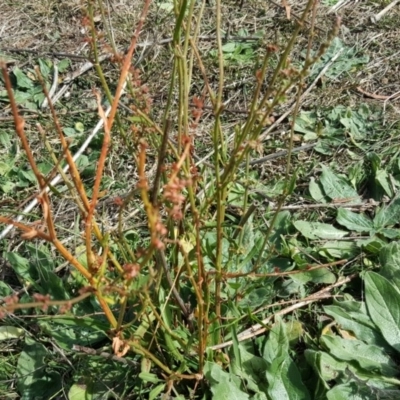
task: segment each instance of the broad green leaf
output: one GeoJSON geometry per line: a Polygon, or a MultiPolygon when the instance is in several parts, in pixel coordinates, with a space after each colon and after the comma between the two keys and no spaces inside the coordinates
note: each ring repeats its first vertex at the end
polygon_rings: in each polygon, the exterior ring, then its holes
{"type": "Polygon", "coordinates": [[[372,391],[367,387],[361,388],[356,384],[357,383],[353,381],[345,384],[340,384],[333,387],[327,394],[327,400],[363,400],[372,399],[377,397],[371,397],[372,391]]]}
{"type": "Polygon", "coordinates": [[[321,373],[321,367],[320,369],[322,352],[308,349],[306,349],[304,353],[305,360],[306,360],[308,365],[312,368],[317,375],[318,375],[320,383],[328,390],[329,386],[326,382],[321,373]]]}
{"type": "Polygon", "coordinates": [[[273,245],[279,250],[281,249],[283,244],[283,240],[282,236],[287,235],[291,227],[291,215],[289,211],[283,211],[278,214],[274,223],[274,228],[270,237],[269,242],[273,245]]]}
{"type": "Polygon", "coordinates": [[[383,228],[388,226],[392,226],[398,223],[400,219],[400,196],[393,201],[389,205],[382,208],[376,213],[374,220],[374,227],[377,229],[383,228]]]}
{"type": "Polygon", "coordinates": [[[263,305],[271,299],[274,294],[272,284],[268,284],[266,283],[264,287],[254,289],[254,287],[247,296],[242,299],[239,303],[239,307],[244,307],[252,309],[259,307],[263,305]]]}
{"type": "Polygon", "coordinates": [[[386,246],[381,249],[379,256],[381,265],[380,274],[397,286],[398,289],[400,289],[400,243],[394,242],[386,246]]]}
{"type": "Polygon", "coordinates": [[[342,145],[342,139],[331,136],[327,137],[323,137],[319,140],[314,148],[316,152],[326,155],[332,155],[333,153],[333,149],[337,148],[338,146],[342,145]]]}
{"type": "Polygon", "coordinates": [[[11,162],[6,162],[0,161],[0,176],[6,176],[13,168],[13,163],[11,162]]]}
{"type": "Polygon", "coordinates": [[[298,363],[299,369],[302,368],[302,373],[303,379],[314,400],[326,400],[326,392],[331,388],[321,377],[317,367],[318,363],[319,354],[316,352],[312,352],[315,354],[306,356],[306,353],[304,353],[302,358],[301,363],[302,364],[298,363]]]}
{"type": "Polygon", "coordinates": [[[331,306],[325,306],[324,309],[325,313],[333,317],[340,327],[345,330],[353,332],[356,338],[365,342],[365,343],[375,345],[381,347],[388,347],[378,328],[373,323],[369,316],[361,312],[353,311],[355,312],[348,311],[343,307],[339,305],[333,305],[331,306]]]}
{"type": "Polygon", "coordinates": [[[43,163],[38,163],[37,166],[41,174],[46,175],[52,171],[53,169],[53,165],[49,163],[45,162],[41,162],[43,163]]]}
{"type": "Polygon", "coordinates": [[[68,59],[62,59],[57,65],[59,72],[62,73],[67,69],[70,63],[70,60],[68,59]]]}
{"type": "MultiPolygon", "coordinates": [[[[353,46],[345,46],[341,40],[337,37],[335,37],[326,52],[317,63],[313,65],[310,71],[310,76],[313,80],[317,75],[333,56],[338,55],[333,63],[326,72],[326,78],[333,80],[337,78],[342,74],[348,73],[357,67],[363,64],[368,63],[369,59],[369,55],[364,55],[363,52],[353,46]]],[[[339,1],[331,1],[330,5],[336,4],[339,1]]]]}
{"type": "Polygon", "coordinates": [[[90,164],[88,157],[86,155],[82,155],[77,159],[76,164],[77,168],[82,169],[86,167],[90,164]]]}
{"type": "Polygon", "coordinates": [[[65,300],[69,299],[69,295],[65,289],[65,282],[59,277],[54,273],[43,268],[38,267],[38,271],[40,283],[37,285],[35,285],[42,294],[49,294],[53,300],[65,300]]]}
{"type": "Polygon", "coordinates": [[[322,164],[322,173],[320,179],[323,189],[325,193],[329,198],[333,200],[337,200],[342,199],[352,203],[357,203],[362,202],[356,190],[343,178],[338,176],[332,172],[329,168],[322,164]]]}
{"type": "Polygon", "coordinates": [[[16,66],[13,70],[13,73],[16,78],[17,82],[17,86],[18,88],[31,89],[34,85],[33,81],[26,76],[22,71],[22,70],[17,67],[16,66]]]}
{"type": "Polygon", "coordinates": [[[341,259],[347,259],[355,257],[359,252],[359,250],[355,244],[356,243],[345,241],[332,241],[330,242],[325,242],[319,250],[320,254],[325,256],[327,255],[334,258],[341,259]]]}
{"type": "Polygon", "coordinates": [[[226,373],[219,365],[209,362],[205,362],[204,372],[205,376],[211,386],[211,390],[213,394],[215,399],[238,400],[246,400],[250,399],[249,395],[240,389],[241,384],[241,380],[233,374],[226,373]]]}
{"type": "Polygon", "coordinates": [[[64,349],[70,349],[74,344],[86,346],[100,342],[108,336],[106,335],[107,328],[100,329],[101,323],[97,323],[100,327],[96,329],[95,324],[93,327],[85,326],[85,323],[81,324],[84,320],[90,319],[90,317],[83,318],[83,321],[79,318],[73,317],[69,320],[66,317],[59,322],[63,321],[66,324],[47,322],[45,317],[39,321],[39,325],[43,331],[57,341],[59,346],[64,349]]]}
{"type": "Polygon", "coordinates": [[[22,328],[18,328],[13,326],[0,326],[0,341],[12,339],[16,339],[23,335],[24,334],[24,330],[22,328]]]}
{"type": "Polygon", "coordinates": [[[73,128],[69,127],[64,127],[63,129],[63,133],[68,137],[73,137],[77,135],[77,131],[73,128]]]}
{"type": "Polygon", "coordinates": [[[374,152],[371,152],[366,155],[366,159],[370,162],[370,167],[374,175],[376,174],[376,173],[380,168],[382,164],[382,162],[381,158],[378,154],[374,152]]]}
{"type": "Polygon", "coordinates": [[[358,120],[355,115],[351,115],[350,118],[343,118],[339,121],[344,127],[348,129],[349,136],[350,135],[353,139],[354,140],[363,139],[364,134],[365,130],[363,129],[364,127],[363,121],[358,120]]]}
{"type": "Polygon", "coordinates": [[[372,237],[374,238],[365,239],[361,239],[356,241],[357,246],[363,249],[365,252],[373,254],[377,254],[387,243],[385,242],[381,239],[377,237],[372,237]]]}
{"type": "Polygon", "coordinates": [[[6,90],[4,89],[5,90],[0,90],[0,99],[1,99],[6,102],[9,102],[8,98],[8,94],[6,90]]]}
{"type": "Polygon", "coordinates": [[[251,397],[251,400],[270,400],[267,397],[266,393],[262,392],[258,393],[255,394],[255,395],[251,397]]]}
{"type": "Polygon", "coordinates": [[[335,282],[336,278],[335,274],[331,272],[328,268],[321,268],[311,271],[305,271],[305,272],[292,275],[291,277],[294,281],[304,283],[311,282],[319,284],[325,283],[326,284],[331,284],[335,282]]]}
{"type": "Polygon", "coordinates": [[[246,350],[245,346],[239,343],[237,351],[241,354],[237,355],[234,351],[230,352],[230,357],[231,361],[230,365],[231,369],[231,373],[241,378],[242,381],[246,382],[246,388],[256,393],[266,391],[267,387],[267,382],[265,376],[265,372],[268,366],[268,364],[266,360],[253,354],[246,350]]]}
{"type": "Polygon", "coordinates": [[[398,372],[393,361],[390,358],[382,349],[376,346],[366,344],[361,341],[354,339],[344,339],[338,336],[323,335],[321,340],[329,350],[329,353],[336,358],[343,361],[355,362],[363,369],[371,372],[378,371],[384,376],[395,376],[398,372]]]}
{"type": "Polygon", "coordinates": [[[354,315],[358,316],[360,315],[364,315],[368,318],[367,319],[372,326],[374,326],[369,316],[367,315],[368,313],[366,306],[364,302],[354,300],[352,296],[348,294],[344,294],[344,300],[342,301],[333,300],[333,304],[339,306],[344,310],[353,316],[354,315]]]}
{"type": "Polygon", "coordinates": [[[249,395],[241,390],[235,385],[230,381],[225,381],[212,386],[211,390],[214,396],[213,399],[240,400],[245,400],[250,399],[249,395]]]}
{"type": "MultiPolygon", "coordinates": [[[[397,379],[378,375],[373,373],[361,374],[355,373],[351,368],[347,368],[344,372],[345,380],[347,381],[345,385],[338,384],[334,389],[338,388],[342,389],[339,392],[335,392],[335,396],[333,399],[337,398],[336,396],[345,396],[338,398],[352,399],[358,399],[360,398],[364,400],[375,399],[386,399],[390,400],[399,399],[400,391],[398,388],[400,383],[397,379]],[[350,389],[342,394],[342,390],[346,386],[350,389]],[[357,395],[361,395],[361,397],[357,397],[357,395]]],[[[331,397],[327,397],[331,400],[331,397]]]]}
{"type": "Polygon", "coordinates": [[[36,178],[34,172],[31,170],[27,171],[23,171],[21,168],[18,172],[19,177],[23,180],[24,179],[28,181],[33,183],[36,182],[36,178]]]}
{"type": "MultiPolygon", "coordinates": [[[[348,367],[348,363],[338,360],[325,352],[307,349],[305,352],[305,356],[308,363],[317,371],[321,378],[324,382],[328,382],[335,379],[348,367]]],[[[326,383],[327,389],[329,387],[326,383]]]]}
{"type": "Polygon", "coordinates": [[[279,297],[286,298],[294,294],[298,294],[301,296],[305,295],[304,294],[304,286],[301,282],[297,282],[291,279],[286,279],[288,280],[277,281],[275,287],[276,291],[279,295],[279,297]]]}
{"type": "Polygon", "coordinates": [[[53,271],[56,266],[54,261],[54,257],[46,247],[42,246],[34,246],[26,243],[26,250],[28,250],[31,256],[30,257],[31,262],[35,267],[38,266],[43,269],[43,268],[49,271],[53,271]]]}
{"type": "Polygon", "coordinates": [[[337,215],[337,222],[345,227],[351,231],[362,232],[370,232],[373,228],[373,222],[367,217],[362,214],[356,213],[344,208],[339,208],[337,215]]]}
{"type": "Polygon", "coordinates": [[[145,382],[156,383],[162,382],[157,376],[156,374],[148,372],[142,372],[139,374],[139,378],[143,381],[145,382]]]}
{"type": "Polygon", "coordinates": [[[274,359],[270,368],[266,371],[268,382],[269,382],[268,393],[271,399],[288,400],[302,400],[311,399],[307,388],[302,381],[300,374],[295,363],[291,360],[289,356],[283,357],[285,356],[274,359]]]}
{"type": "Polygon", "coordinates": [[[0,280],[0,297],[5,297],[10,295],[14,292],[13,291],[10,286],[3,281],[0,280]]]}
{"type": "Polygon", "coordinates": [[[50,372],[46,370],[47,364],[44,357],[48,356],[48,351],[43,345],[27,337],[25,339],[25,345],[22,352],[19,357],[16,371],[17,375],[17,387],[24,400],[28,400],[36,398],[52,398],[53,395],[60,390],[62,380],[60,375],[55,372],[50,372]]]}
{"type": "Polygon", "coordinates": [[[0,185],[0,187],[4,194],[5,193],[10,193],[15,188],[16,184],[10,181],[8,181],[3,184],[0,185]]]}
{"type": "Polygon", "coordinates": [[[285,325],[288,339],[290,346],[296,345],[304,333],[304,330],[303,325],[300,321],[296,320],[291,320],[285,323],[285,325]]]}
{"type": "MultiPolygon", "coordinates": [[[[258,255],[261,250],[262,252],[262,247],[264,239],[256,230],[252,230],[252,235],[254,235],[254,243],[251,247],[250,245],[243,246],[245,253],[242,259],[239,258],[233,269],[236,271],[246,272],[250,272],[254,266],[253,261],[254,263],[254,258],[258,255]]],[[[246,232],[248,228],[246,223],[244,230],[246,232]]]]}
{"type": "Polygon", "coordinates": [[[32,279],[31,272],[31,267],[28,259],[25,258],[21,256],[17,253],[9,252],[5,252],[4,254],[4,258],[10,263],[14,271],[24,279],[29,282],[34,284],[34,279],[32,279]]]}
{"type": "Polygon", "coordinates": [[[321,184],[316,182],[314,177],[313,179],[313,176],[310,180],[309,187],[309,191],[312,198],[318,203],[327,203],[327,200],[324,192],[323,191],[321,184]]]}
{"type": "Polygon", "coordinates": [[[87,386],[83,384],[81,385],[77,384],[73,384],[75,385],[72,385],[68,393],[68,400],[92,400],[93,398],[91,391],[87,391],[87,386]]]}
{"type": "Polygon", "coordinates": [[[154,400],[160,397],[157,397],[165,390],[166,384],[164,383],[162,384],[161,384],[152,389],[149,394],[149,400],[154,400]]]}
{"type": "Polygon", "coordinates": [[[377,171],[375,177],[375,181],[378,182],[385,192],[386,195],[390,197],[392,197],[393,194],[392,191],[389,181],[389,175],[386,170],[383,170],[381,169],[377,171]]]}
{"type": "Polygon", "coordinates": [[[329,224],[322,223],[316,222],[311,222],[298,220],[294,222],[294,225],[297,230],[301,232],[304,237],[315,240],[316,239],[338,239],[342,238],[348,234],[348,232],[340,230],[336,228],[329,224]]]}
{"type": "Polygon", "coordinates": [[[84,129],[84,124],[81,122],[79,121],[75,123],[74,127],[77,132],[82,133],[84,132],[85,128],[84,129]]]}
{"type": "Polygon", "coordinates": [[[222,51],[226,53],[230,53],[234,52],[237,46],[238,45],[234,42],[229,42],[231,43],[227,43],[222,46],[222,51]]]}
{"type": "Polygon", "coordinates": [[[354,382],[368,382],[369,387],[373,385],[382,388],[386,388],[391,385],[400,383],[397,379],[383,376],[373,372],[365,371],[359,367],[356,368],[354,363],[339,360],[325,352],[311,350],[307,349],[305,352],[305,356],[307,361],[319,374],[328,389],[331,385],[332,381],[340,382],[342,376],[350,377],[354,382]]]}
{"type": "Polygon", "coordinates": [[[392,239],[396,239],[400,238],[400,230],[398,229],[386,228],[382,228],[379,230],[379,234],[380,233],[387,238],[392,239]]]}
{"type": "Polygon", "coordinates": [[[365,285],[365,294],[368,311],[373,321],[379,328],[383,336],[390,345],[398,351],[400,351],[400,293],[386,278],[374,272],[367,272],[364,277],[365,285]]]}
{"type": "Polygon", "coordinates": [[[47,60],[39,58],[38,60],[39,64],[40,72],[41,73],[43,78],[46,80],[49,78],[50,73],[52,64],[50,60],[47,60]]]}
{"type": "Polygon", "coordinates": [[[308,136],[307,140],[313,140],[317,139],[316,125],[318,116],[316,115],[315,111],[303,111],[296,117],[294,125],[294,131],[302,133],[308,136]]]}
{"type": "Polygon", "coordinates": [[[289,342],[288,337],[286,331],[286,326],[279,317],[275,323],[270,330],[268,335],[265,340],[264,345],[262,352],[262,355],[269,365],[273,362],[273,360],[279,357],[287,358],[289,350],[289,342]]]}

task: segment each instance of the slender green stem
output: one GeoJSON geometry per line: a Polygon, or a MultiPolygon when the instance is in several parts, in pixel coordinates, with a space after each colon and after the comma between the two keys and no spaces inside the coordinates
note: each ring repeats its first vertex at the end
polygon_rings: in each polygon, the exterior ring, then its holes
{"type": "MultiPolygon", "coordinates": [[[[216,187],[215,191],[217,211],[216,253],[215,264],[216,271],[215,284],[215,312],[217,320],[221,321],[221,298],[222,276],[223,228],[223,222],[225,218],[225,203],[227,190],[221,186],[219,166],[221,153],[218,150],[221,145],[221,149],[225,148],[223,136],[221,132],[221,122],[220,118],[222,109],[222,99],[224,83],[224,60],[222,48],[222,28],[221,23],[222,19],[221,6],[221,0],[216,0],[216,32],[218,59],[219,85],[216,98],[215,111],[215,123],[213,133],[214,155],[214,162],[216,177],[216,187]]],[[[222,336],[220,330],[217,335],[218,342],[222,336]]]]}

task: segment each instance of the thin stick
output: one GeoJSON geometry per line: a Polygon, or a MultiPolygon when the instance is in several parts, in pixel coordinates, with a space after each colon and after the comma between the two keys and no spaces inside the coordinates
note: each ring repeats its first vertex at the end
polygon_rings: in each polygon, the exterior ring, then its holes
{"type": "Polygon", "coordinates": [[[163,269],[169,285],[173,295],[186,319],[189,320],[189,317],[190,313],[187,308],[178,291],[176,288],[175,283],[172,279],[170,275],[170,273],[164,251],[160,249],[157,253],[157,257],[163,269]]]}
{"type": "Polygon", "coordinates": [[[164,161],[166,153],[168,142],[169,131],[171,126],[171,120],[168,119],[165,126],[164,133],[159,151],[158,152],[158,159],[157,168],[155,176],[152,190],[151,195],[151,202],[155,208],[157,204],[157,199],[159,191],[161,177],[163,170],[164,161]]]}
{"type": "MultiPolygon", "coordinates": [[[[54,64],[54,71],[53,82],[49,92],[48,95],[50,99],[54,96],[57,89],[58,83],[58,68],[56,64],[54,64]]],[[[47,97],[46,96],[41,106],[42,109],[44,109],[48,107],[49,106],[49,102],[47,97]]]]}
{"type": "Polygon", "coordinates": [[[337,11],[351,1],[349,0],[339,0],[338,3],[337,3],[333,6],[331,8],[328,12],[328,14],[332,13],[337,11]]]}
{"type": "Polygon", "coordinates": [[[72,350],[78,352],[80,352],[86,354],[99,356],[103,358],[124,364],[134,366],[136,367],[140,364],[127,358],[119,357],[101,350],[97,350],[90,348],[78,345],[73,345],[72,350]]]}
{"type": "MultiPolygon", "coordinates": [[[[89,145],[93,139],[101,129],[103,127],[104,123],[103,119],[100,119],[96,126],[77,152],[75,154],[72,159],[75,161],[80,157],[89,145]]],[[[16,222],[20,222],[24,217],[24,215],[29,213],[38,203],[37,198],[34,198],[16,219],[16,222]]],[[[13,225],[8,225],[0,234],[0,239],[5,238],[9,232],[13,229],[13,225]]],[[[61,174],[59,174],[50,182],[50,186],[54,186],[58,184],[62,178],[61,174]]],[[[66,165],[63,169],[64,174],[69,171],[69,165],[66,165]]],[[[108,107],[105,113],[106,117],[110,112],[112,107],[108,107]]],[[[47,193],[51,190],[47,186],[45,190],[47,193]]]]}
{"type": "Polygon", "coordinates": [[[368,92],[364,90],[359,86],[355,89],[361,93],[368,97],[378,100],[383,100],[387,101],[390,100],[395,99],[400,96],[400,91],[393,93],[395,94],[389,95],[380,95],[368,92]]]}
{"type": "Polygon", "coordinates": [[[390,10],[398,3],[400,2],[400,0],[394,0],[386,7],[380,12],[374,16],[371,17],[371,22],[376,23],[390,10]]]}
{"type": "MultiPolygon", "coordinates": [[[[302,102],[315,86],[321,78],[327,71],[340,55],[344,49],[340,49],[323,68],[313,82],[301,96],[299,101],[302,102]]],[[[291,114],[295,106],[296,102],[294,102],[285,113],[278,118],[266,131],[261,134],[259,140],[261,141],[265,140],[269,133],[279,125],[285,118],[291,114]]]]}
{"type": "MultiPolygon", "coordinates": [[[[249,339],[264,333],[267,329],[265,326],[271,322],[275,317],[285,315],[295,310],[322,299],[329,298],[330,296],[329,292],[336,287],[340,286],[351,281],[358,274],[353,274],[339,280],[335,283],[299,301],[299,302],[281,310],[263,320],[261,324],[257,324],[239,334],[237,338],[239,342],[249,339]]],[[[222,349],[232,345],[233,341],[232,340],[213,346],[211,346],[207,349],[216,350],[222,349]]]]}

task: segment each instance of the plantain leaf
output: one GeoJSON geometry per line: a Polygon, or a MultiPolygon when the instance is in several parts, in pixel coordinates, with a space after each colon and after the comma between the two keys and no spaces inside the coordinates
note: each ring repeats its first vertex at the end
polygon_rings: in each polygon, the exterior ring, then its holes
{"type": "Polygon", "coordinates": [[[394,348],[398,351],[400,351],[400,293],[386,278],[374,272],[367,272],[364,278],[365,284],[366,302],[371,318],[378,327],[386,341],[394,348]]]}

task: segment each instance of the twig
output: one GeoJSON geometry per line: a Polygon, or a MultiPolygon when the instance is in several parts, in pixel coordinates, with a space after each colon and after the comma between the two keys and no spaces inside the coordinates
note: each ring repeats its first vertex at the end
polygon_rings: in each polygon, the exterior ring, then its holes
{"type": "Polygon", "coordinates": [[[157,204],[157,198],[159,193],[159,189],[161,177],[163,171],[164,161],[166,154],[167,147],[168,143],[169,132],[171,127],[171,120],[167,119],[161,144],[160,148],[158,152],[158,160],[157,167],[152,189],[151,196],[151,202],[155,208],[157,204]]]}
{"type": "MultiPolygon", "coordinates": [[[[14,119],[14,117],[12,116],[10,117],[0,117],[0,122],[4,122],[13,121],[14,119]]],[[[30,116],[24,116],[24,120],[31,119],[36,119],[40,116],[36,115],[32,115],[30,116]]]]}
{"type": "MultiPolygon", "coordinates": [[[[88,61],[78,69],[74,71],[74,72],[70,74],[64,79],[62,88],[55,94],[52,100],[53,104],[57,103],[58,101],[64,94],[67,91],[73,80],[80,76],[92,68],[94,65],[93,63],[88,61]]],[[[108,54],[101,57],[100,56],[99,62],[102,62],[107,59],[111,57],[111,56],[112,55],[108,54]]]]}
{"type": "Polygon", "coordinates": [[[85,60],[87,59],[87,56],[78,55],[70,53],[57,52],[45,51],[40,51],[32,49],[20,48],[22,49],[10,48],[0,48],[0,51],[14,53],[18,54],[23,53],[27,53],[34,54],[38,56],[45,55],[51,55],[55,57],[70,58],[70,59],[85,60]]]}
{"type": "MultiPolygon", "coordinates": [[[[98,132],[100,131],[104,124],[103,119],[100,119],[90,135],[87,138],[80,148],[73,157],[73,161],[76,161],[83,153],[89,145],[98,132]]],[[[20,222],[23,219],[24,215],[29,213],[38,203],[37,198],[34,198],[23,211],[16,219],[16,222],[20,222]]],[[[0,239],[5,238],[9,232],[13,229],[13,225],[8,225],[0,234],[0,239]]],[[[50,182],[50,186],[54,186],[58,184],[62,177],[60,173],[50,182]]],[[[70,169],[68,164],[63,168],[63,172],[65,173],[70,169]]],[[[111,107],[108,107],[105,113],[106,117],[110,113],[111,107]]],[[[49,187],[47,185],[46,190],[47,194],[50,190],[49,187]]]]}
{"type": "MultiPolygon", "coordinates": [[[[275,153],[262,158],[250,161],[250,165],[254,165],[261,164],[267,161],[275,159],[286,156],[288,154],[288,150],[285,149],[275,153]]],[[[305,150],[310,149],[316,146],[317,143],[312,143],[301,146],[292,149],[291,153],[293,153],[305,150]]],[[[208,155],[204,157],[195,164],[199,165],[209,158],[213,153],[213,149],[212,151],[210,151],[208,155]]],[[[205,189],[203,189],[196,195],[200,198],[205,195],[205,191],[208,187],[205,189]]],[[[242,163],[239,167],[243,167],[246,163],[242,163]]],[[[233,138],[233,136],[231,136],[228,140],[233,138]]]]}
{"type": "MultiPolygon", "coordinates": [[[[328,203],[312,204],[291,205],[283,206],[278,209],[283,210],[292,210],[315,209],[338,208],[355,209],[360,210],[364,210],[375,207],[380,204],[372,199],[358,203],[354,203],[350,201],[346,203],[340,202],[335,203],[335,202],[328,203]]],[[[255,190],[254,193],[264,198],[265,200],[269,201],[273,200],[268,195],[263,192],[259,190],[255,190]]],[[[271,207],[271,211],[275,211],[276,209],[275,207],[271,207]]]]}
{"type": "MultiPolygon", "coordinates": [[[[58,69],[56,64],[54,62],[54,68],[53,66],[54,72],[53,79],[53,83],[48,94],[50,99],[53,97],[57,89],[58,83],[58,69]]],[[[48,107],[49,103],[48,104],[48,99],[46,96],[40,108],[44,109],[48,107]]]]}
{"type": "Polygon", "coordinates": [[[190,313],[187,308],[185,304],[177,290],[174,283],[171,278],[169,269],[167,263],[164,251],[160,249],[157,253],[157,257],[163,269],[169,285],[174,296],[182,312],[187,320],[189,320],[189,317],[190,313]]]}
{"type": "MultiPolygon", "coordinates": [[[[341,54],[344,49],[340,49],[331,59],[325,66],[318,75],[314,81],[301,96],[300,101],[303,101],[304,99],[314,87],[320,79],[341,54]]],[[[264,141],[273,130],[290,114],[295,106],[295,103],[293,103],[286,112],[282,115],[265,131],[260,135],[259,140],[264,141]]],[[[212,157],[214,153],[214,149],[212,149],[207,155],[200,160],[196,162],[196,166],[200,165],[211,157],[212,157]]],[[[234,134],[231,134],[227,140],[228,143],[232,142],[234,138],[234,134]]]]}
{"type": "MultiPolygon", "coordinates": [[[[294,275],[306,273],[316,270],[344,264],[349,261],[346,259],[333,262],[324,264],[320,264],[312,266],[308,266],[304,269],[301,269],[281,272],[259,273],[250,272],[240,273],[241,272],[235,273],[224,273],[223,275],[225,279],[236,279],[242,277],[255,277],[259,278],[272,277],[281,277],[294,275]]],[[[214,275],[216,271],[212,270],[207,273],[210,275],[214,275]]]]}
{"type": "Polygon", "coordinates": [[[328,12],[328,14],[332,13],[337,11],[351,1],[352,0],[339,0],[335,5],[331,7],[331,8],[328,12]]]}
{"type": "Polygon", "coordinates": [[[371,93],[368,92],[364,90],[359,86],[355,89],[361,93],[368,97],[378,100],[384,100],[386,101],[395,99],[398,97],[400,97],[400,91],[393,93],[395,94],[389,95],[379,95],[371,93]]]}
{"type": "MultiPolygon", "coordinates": [[[[261,324],[255,324],[250,328],[242,332],[236,337],[239,342],[255,337],[263,333],[267,330],[266,325],[270,323],[275,317],[285,315],[295,310],[317,301],[331,297],[329,293],[334,288],[342,285],[351,281],[358,274],[353,274],[339,280],[335,283],[299,301],[299,302],[281,310],[263,320],[261,324]]],[[[231,340],[214,346],[210,346],[209,349],[213,350],[217,350],[225,348],[231,346],[234,342],[231,340]]]]}
{"type": "MultiPolygon", "coordinates": [[[[251,160],[249,163],[251,165],[255,165],[264,163],[271,160],[286,156],[289,150],[285,149],[258,159],[251,160]]],[[[317,143],[308,143],[310,144],[305,144],[301,146],[293,148],[291,152],[294,153],[311,149],[317,145],[317,143]]],[[[243,167],[245,165],[244,163],[239,166],[243,167]]]]}
{"type": "Polygon", "coordinates": [[[371,22],[376,23],[391,9],[398,3],[400,2],[400,0],[394,0],[386,7],[380,12],[374,16],[371,17],[371,22]]]}
{"type": "MultiPolygon", "coordinates": [[[[253,41],[257,41],[262,40],[262,37],[258,36],[228,36],[221,39],[225,42],[229,40],[230,41],[240,42],[253,41]]],[[[152,41],[139,43],[137,46],[140,47],[146,47],[159,45],[163,45],[171,43],[174,39],[171,37],[172,38],[168,38],[157,41],[152,41]]],[[[198,36],[197,35],[197,39],[205,41],[212,41],[216,40],[216,36],[211,36],[202,35],[198,36]]]]}
{"type": "Polygon", "coordinates": [[[79,352],[91,355],[99,356],[116,362],[137,367],[139,363],[126,358],[116,356],[109,353],[82,346],[77,345],[73,345],[72,348],[73,351],[79,352]]]}
{"type": "Polygon", "coordinates": [[[233,234],[232,238],[235,239],[236,239],[239,234],[243,229],[244,226],[251,216],[254,213],[258,206],[259,205],[255,202],[256,203],[251,204],[247,211],[241,218],[233,234]]]}
{"type": "MultiPolygon", "coordinates": [[[[290,5],[289,6],[285,0],[282,0],[282,5],[275,2],[276,1],[270,0],[268,1],[280,9],[284,8],[286,13],[287,19],[290,20],[290,16],[292,16],[297,20],[301,20],[301,17],[300,17],[292,11],[290,5]]],[[[322,32],[326,32],[324,29],[318,26],[314,26],[317,27],[315,28],[322,32]]],[[[309,24],[311,23],[308,21],[304,21],[309,24]]]]}
{"type": "MultiPolygon", "coordinates": [[[[323,68],[313,82],[301,96],[300,101],[301,103],[304,99],[311,91],[317,83],[321,78],[327,71],[340,55],[344,49],[340,49],[323,68]]],[[[261,133],[259,140],[265,140],[269,133],[274,129],[286,118],[291,114],[295,106],[295,103],[293,103],[286,112],[277,119],[262,135],[261,133]]]]}

